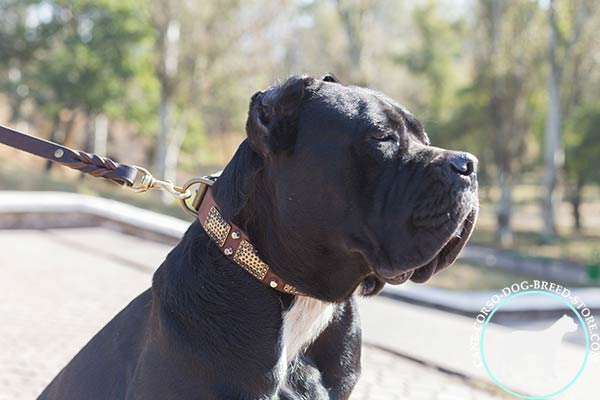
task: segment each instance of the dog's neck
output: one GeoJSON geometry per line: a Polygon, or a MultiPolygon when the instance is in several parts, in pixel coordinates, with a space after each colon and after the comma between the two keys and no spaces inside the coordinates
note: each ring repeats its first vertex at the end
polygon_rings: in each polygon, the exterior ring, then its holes
{"type": "Polygon", "coordinates": [[[275,390],[285,383],[285,374],[290,362],[319,336],[332,319],[337,306],[307,297],[298,297],[275,291],[262,284],[223,255],[198,222],[194,222],[182,239],[153,276],[153,311],[160,321],[160,334],[171,338],[169,342],[188,343],[189,356],[201,359],[207,355],[202,352],[211,351],[219,358],[219,352],[226,351],[237,365],[259,363],[247,379],[252,380],[256,379],[266,392],[275,390]],[[209,343],[216,337],[217,342],[209,343]]]}

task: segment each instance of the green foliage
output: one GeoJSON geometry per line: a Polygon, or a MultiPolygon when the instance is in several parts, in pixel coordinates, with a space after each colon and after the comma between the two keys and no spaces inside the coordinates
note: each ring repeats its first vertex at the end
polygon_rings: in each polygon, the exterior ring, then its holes
{"type": "Polygon", "coordinates": [[[85,113],[105,112],[112,101],[120,101],[125,95],[127,87],[124,83],[131,79],[135,71],[134,59],[142,49],[139,43],[148,33],[144,20],[139,19],[139,11],[133,2],[97,1],[81,0],[57,2],[54,6],[56,14],[69,16],[60,20],[52,20],[49,24],[61,24],[61,29],[54,35],[54,45],[47,49],[40,58],[38,78],[42,88],[40,102],[54,101],[66,108],[82,108],[85,113]]]}
{"type": "Polygon", "coordinates": [[[479,89],[476,84],[464,88],[457,92],[451,116],[442,124],[429,123],[428,131],[433,141],[437,146],[456,149],[467,149],[479,158],[479,180],[484,184],[489,183],[490,167],[493,163],[493,155],[486,137],[488,123],[487,116],[487,109],[489,102],[489,96],[486,92],[479,89]]]}
{"type": "Polygon", "coordinates": [[[579,108],[567,122],[564,132],[565,156],[565,167],[569,176],[575,180],[584,183],[600,183],[600,168],[597,167],[600,160],[600,102],[579,108]]]}
{"type": "MultiPolygon", "coordinates": [[[[85,0],[69,1],[26,2],[3,2],[0,6],[6,23],[0,30],[0,54],[17,77],[14,87],[5,87],[7,95],[14,98],[28,94],[48,116],[53,117],[63,109],[80,110],[87,114],[105,112],[115,116],[122,116],[128,108],[122,106],[129,88],[128,83],[138,76],[149,70],[148,66],[143,65],[143,61],[149,62],[147,54],[151,48],[147,39],[151,34],[143,8],[139,3],[129,0],[120,1],[108,0],[95,1],[85,0]],[[18,86],[28,89],[19,93],[18,86]]],[[[148,105],[148,97],[143,102],[148,105]]]]}
{"type": "Polygon", "coordinates": [[[412,44],[408,51],[399,56],[397,61],[405,65],[412,74],[424,76],[427,83],[425,100],[427,113],[426,118],[430,117],[440,121],[447,119],[453,107],[460,68],[459,63],[462,49],[461,36],[464,26],[462,20],[452,21],[441,17],[436,2],[428,1],[425,5],[416,9],[413,14],[417,37],[416,44],[412,44]]]}

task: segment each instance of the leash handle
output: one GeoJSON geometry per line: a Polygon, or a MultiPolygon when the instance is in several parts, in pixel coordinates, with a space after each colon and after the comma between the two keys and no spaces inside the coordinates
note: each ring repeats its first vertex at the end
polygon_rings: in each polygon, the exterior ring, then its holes
{"type": "Polygon", "coordinates": [[[71,149],[67,147],[14,130],[4,126],[0,125],[0,143],[61,164],[68,167],[96,177],[101,177],[109,180],[126,187],[133,187],[141,179],[139,170],[135,167],[118,163],[108,158],[99,156],[95,154],[71,149]]]}

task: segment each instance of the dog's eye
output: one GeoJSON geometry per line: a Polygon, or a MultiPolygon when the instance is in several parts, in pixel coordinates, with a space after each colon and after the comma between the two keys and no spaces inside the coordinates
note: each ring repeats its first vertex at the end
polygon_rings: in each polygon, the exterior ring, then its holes
{"type": "Polygon", "coordinates": [[[387,141],[396,141],[396,137],[395,135],[391,133],[381,132],[375,132],[371,134],[370,138],[374,140],[382,142],[387,141]]]}

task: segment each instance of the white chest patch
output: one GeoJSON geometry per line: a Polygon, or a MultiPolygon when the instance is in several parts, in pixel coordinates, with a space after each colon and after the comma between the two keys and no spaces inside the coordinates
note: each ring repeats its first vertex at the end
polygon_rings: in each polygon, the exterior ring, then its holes
{"type": "Polygon", "coordinates": [[[283,321],[283,336],[284,352],[286,359],[286,363],[291,361],[294,357],[305,349],[311,344],[328,325],[332,318],[335,308],[334,304],[321,301],[313,298],[302,296],[297,296],[290,309],[284,314],[283,321]]]}

